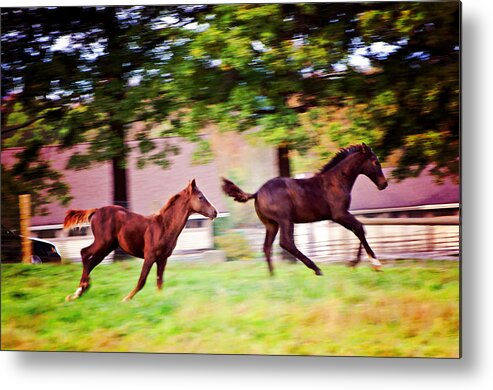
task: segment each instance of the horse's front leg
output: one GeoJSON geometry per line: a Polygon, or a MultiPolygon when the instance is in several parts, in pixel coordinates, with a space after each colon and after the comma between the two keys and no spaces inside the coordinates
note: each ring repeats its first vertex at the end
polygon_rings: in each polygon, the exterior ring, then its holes
{"type": "Polygon", "coordinates": [[[156,262],[157,266],[157,287],[158,291],[161,291],[162,290],[163,280],[163,276],[164,272],[167,262],[167,258],[163,258],[165,259],[161,259],[156,262]]]}
{"type": "Polygon", "coordinates": [[[355,259],[348,262],[348,264],[350,267],[354,267],[360,262],[361,258],[361,254],[363,246],[361,242],[360,241],[357,253],[355,259]]]}
{"type": "Polygon", "coordinates": [[[365,232],[362,224],[351,214],[349,212],[335,217],[332,219],[354,233],[358,238],[366,251],[372,266],[375,271],[381,271],[381,267],[382,265],[375,255],[373,251],[370,247],[367,241],[365,236],[365,232]]]}
{"type": "Polygon", "coordinates": [[[145,259],[137,285],[122,301],[125,302],[131,300],[137,292],[141,290],[144,286],[146,282],[147,277],[151,268],[155,261],[154,257],[146,257],[145,259]]]}

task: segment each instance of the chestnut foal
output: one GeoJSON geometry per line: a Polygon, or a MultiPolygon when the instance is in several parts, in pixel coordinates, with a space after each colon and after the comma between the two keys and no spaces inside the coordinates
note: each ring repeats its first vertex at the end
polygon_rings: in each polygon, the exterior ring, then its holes
{"type": "Polygon", "coordinates": [[[145,285],[146,279],[153,264],[157,263],[157,286],[160,291],[163,283],[163,275],[167,260],[176,246],[177,239],[184,227],[189,216],[195,212],[213,220],[217,215],[217,211],[198,188],[194,178],[186,188],[171,197],[158,213],[147,217],[132,212],[120,206],[108,206],[96,209],[67,211],[64,223],[64,228],[90,221],[95,241],[89,246],[81,250],[83,269],[79,286],[74,294],[67,296],[66,300],[78,299],[89,287],[90,281],[89,274],[108,254],[119,246],[128,254],[144,259],[142,270],[137,285],[122,301],[129,301],[145,285]]]}

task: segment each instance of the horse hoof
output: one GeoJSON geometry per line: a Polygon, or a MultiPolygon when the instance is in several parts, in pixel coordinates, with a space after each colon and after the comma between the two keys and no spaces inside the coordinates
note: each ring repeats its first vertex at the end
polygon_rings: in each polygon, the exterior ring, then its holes
{"type": "Polygon", "coordinates": [[[67,302],[77,299],[77,297],[73,295],[68,295],[67,297],[66,295],[65,301],[67,302]]]}
{"type": "Polygon", "coordinates": [[[323,274],[321,270],[319,269],[315,271],[315,274],[318,276],[323,276],[323,274]]]}
{"type": "Polygon", "coordinates": [[[123,298],[121,302],[128,302],[132,299],[128,296],[127,296],[123,298]]]}
{"type": "Polygon", "coordinates": [[[383,268],[382,270],[381,265],[372,265],[373,270],[376,272],[383,272],[383,268]]]}
{"type": "Polygon", "coordinates": [[[352,260],[354,261],[349,261],[346,263],[348,267],[354,268],[359,262],[360,261],[356,261],[352,260]]]}

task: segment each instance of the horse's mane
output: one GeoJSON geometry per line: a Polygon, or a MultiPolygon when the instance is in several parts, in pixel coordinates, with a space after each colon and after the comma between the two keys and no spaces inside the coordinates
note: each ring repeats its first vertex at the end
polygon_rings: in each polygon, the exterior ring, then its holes
{"type": "Polygon", "coordinates": [[[169,199],[164,206],[160,209],[158,214],[162,214],[166,212],[176,201],[180,196],[180,193],[178,193],[169,198],[169,199]]]}
{"type": "Polygon", "coordinates": [[[355,145],[351,145],[345,148],[341,148],[336,154],[319,172],[319,174],[321,174],[325,173],[334,167],[347,157],[357,152],[363,151],[363,145],[359,144],[355,145]]]}

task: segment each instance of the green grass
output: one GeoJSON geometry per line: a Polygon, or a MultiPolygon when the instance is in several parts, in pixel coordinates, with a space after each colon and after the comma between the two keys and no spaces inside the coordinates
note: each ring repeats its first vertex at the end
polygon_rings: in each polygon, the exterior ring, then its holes
{"type": "Polygon", "coordinates": [[[386,266],[383,273],[374,273],[366,263],[353,270],[341,264],[323,265],[324,277],[317,277],[301,264],[276,264],[277,275],[271,279],[263,262],[230,262],[218,264],[171,262],[166,269],[164,290],[158,293],[155,286],[155,272],[153,268],[144,289],[129,303],[120,303],[121,299],[136,285],[142,261],[136,260],[98,266],[93,272],[91,289],[77,301],[65,302],[64,297],[76,290],[81,270],[81,264],[47,265],[2,265],[1,347],[5,350],[98,351],[211,353],[386,356],[459,357],[459,266],[458,262],[408,261],[386,266]]]}

